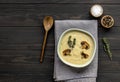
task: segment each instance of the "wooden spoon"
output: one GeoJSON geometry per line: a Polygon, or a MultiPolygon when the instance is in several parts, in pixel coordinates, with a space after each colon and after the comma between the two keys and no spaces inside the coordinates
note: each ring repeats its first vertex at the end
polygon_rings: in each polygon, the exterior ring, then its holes
{"type": "Polygon", "coordinates": [[[42,47],[42,51],[40,57],[40,62],[42,63],[44,55],[44,51],[46,43],[47,35],[48,35],[48,31],[52,28],[53,24],[53,18],[50,16],[46,16],[43,21],[43,23],[45,31],[44,39],[42,47]]]}

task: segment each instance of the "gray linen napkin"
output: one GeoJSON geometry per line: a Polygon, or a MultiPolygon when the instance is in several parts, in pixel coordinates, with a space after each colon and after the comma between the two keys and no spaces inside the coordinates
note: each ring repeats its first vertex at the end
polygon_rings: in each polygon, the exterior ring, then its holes
{"type": "Polygon", "coordinates": [[[78,28],[88,31],[94,36],[97,43],[97,46],[98,46],[98,38],[97,34],[98,36],[97,27],[97,21],[95,20],[56,20],[55,23],[55,53],[54,68],[54,77],[55,81],[66,82],[96,82],[97,73],[98,63],[98,47],[97,47],[96,52],[94,59],[90,65],[85,68],[79,69],[70,67],[61,62],[62,61],[58,58],[57,51],[57,46],[59,38],[62,33],[63,32],[67,29],[72,28],[78,28]]]}

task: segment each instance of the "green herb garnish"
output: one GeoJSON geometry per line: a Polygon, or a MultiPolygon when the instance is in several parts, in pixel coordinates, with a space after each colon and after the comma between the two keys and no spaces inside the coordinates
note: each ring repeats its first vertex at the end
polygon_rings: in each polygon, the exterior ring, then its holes
{"type": "Polygon", "coordinates": [[[74,47],[76,43],[76,39],[74,37],[73,42],[72,48],[74,48],[74,47]]]}
{"type": "Polygon", "coordinates": [[[71,35],[70,37],[69,35],[68,40],[68,46],[71,47],[72,47],[71,35]]]}
{"type": "Polygon", "coordinates": [[[112,54],[110,50],[110,44],[108,42],[107,38],[103,38],[102,40],[104,44],[104,46],[103,47],[105,52],[107,52],[110,59],[111,61],[112,59],[112,54]]]}
{"type": "Polygon", "coordinates": [[[75,48],[74,47],[76,43],[76,39],[74,38],[72,42],[71,38],[73,37],[69,36],[68,38],[68,42],[67,42],[69,47],[71,48],[75,48]]]}

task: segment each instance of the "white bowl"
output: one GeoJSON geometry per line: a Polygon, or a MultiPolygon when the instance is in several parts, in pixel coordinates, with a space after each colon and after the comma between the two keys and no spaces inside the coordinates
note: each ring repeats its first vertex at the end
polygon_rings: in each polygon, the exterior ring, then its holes
{"type": "Polygon", "coordinates": [[[96,43],[95,39],[92,34],[87,31],[81,29],[75,28],[72,28],[65,30],[61,35],[58,42],[57,49],[58,56],[63,63],[69,66],[77,68],[82,68],[87,66],[91,63],[94,58],[96,50],[96,43]],[[61,56],[60,52],[59,48],[60,50],[60,43],[63,36],[68,32],[70,31],[77,31],[82,32],[88,35],[92,38],[94,44],[94,48],[92,56],[89,61],[84,64],[80,65],[76,64],[73,64],[64,60],[61,56]]]}

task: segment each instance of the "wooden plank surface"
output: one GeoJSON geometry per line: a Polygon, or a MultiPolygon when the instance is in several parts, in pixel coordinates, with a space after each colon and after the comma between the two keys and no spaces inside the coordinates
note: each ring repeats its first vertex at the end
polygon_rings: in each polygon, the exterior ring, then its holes
{"type": "Polygon", "coordinates": [[[102,3],[107,4],[105,3],[109,4],[113,3],[111,4],[116,4],[120,3],[120,0],[0,0],[0,3],[29,3],[27,4],[32,3],[33,4],[34,3],[39,4],[40,3],[44,4],[45,3],[55,3],[53,4],[59,3],[63,3],[61,4],[66,3],[88,3],[86,4],[95,3],[102,3]]]}
{"type": "MultiPolygon", "coordinates": [[[[51,15],[55,18],[53,19],[93,19],[89,13],[90,7],[93,5],[89,4],[66,4],[68,5],[64,4],[1,4],[0,7],[1,12],[0,13],[0,26],[41,26],[42,22],[42,19],[45,18],[43,17],[47,15],[51,15]]],[[[120,18],[119,13],[120,15],[120,7],[119,3],[118,5],[108,5],[100,4],[103,6],[104,10],[104,14],[108,14],[113,16],[115,20],[115,26],[120,26],[119,20],[120,18]],[[113,12],[117,12],[118,13],[113,13],[113,12]]]]}
{"type": "Polygon", "coordinates": [[[99,25],[98,29],[99,47],[99,62],[98,75],[97,82],[119,82],[120,80],[120,49],[120,43],[119,45],[120,39],[120,11],[120,0],[33,0],[0,0],[0,82],[54,82],[53,80],[53,76],[54,54],[54,28],[51,29],[48,36],[47,46],[45,50],[45,60],[43,64],[39,64],[39,56],[41,52],[42,43],[43,39],[44,31],[42,23],[44,16],[49,15],[53,16],[54,19],[57,20],[71,19],[78,20],[91,20],[95,19],[89,13],[90,7],[95,3],[99,3],[103,6],[104,10],[104,15],[109,14],[113,16],[115,20],[115,24],[113,28],[109,30],[103,29],[99,23],[99,25]],[[111,49],[113,54],[113,59],[111,62],[105,52],[103,50],[103,45],[101,41],[102,37],[106,37],[108,38],[111,45],[111,49]]]}

